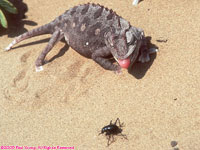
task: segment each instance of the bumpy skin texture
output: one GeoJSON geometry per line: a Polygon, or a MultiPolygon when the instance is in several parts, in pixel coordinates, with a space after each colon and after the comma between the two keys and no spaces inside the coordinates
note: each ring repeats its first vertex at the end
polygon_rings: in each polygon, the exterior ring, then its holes
{"type": "Polygon", "coordinates": [[[55,43],[59,41],[64,37],[68,44],[75,50],[80,54],[88,58],[91,58],[97,63],[107,70],[120,71],[121,67],[124,68],[128,68],[135,61],[138,56],[140,51],[141,55],[139,59],[143,62],[149,61],[149,51],[147,48],[144,33],[142,29],[136,28],[130,25],[128,21],[119,16],[113,11],[98,4],[93,4],[89,3],[87,4],[79,5],[72,8],[68,10],[63,14],[51,22],[47,24],[27,32],[21,35],[14,40],[6,49],[7,50],[11,49],[13,45],[25,39],[35,36],[43,34],[53,34],[48,44],[37,59],[36,62],[36,71],[42,70],[41,66],[44,64],[44,60],[47,53],[51,50],[55,43]],[[109,57],[114,57],[119,64],[114,64],[110,61],[109,57]]]}

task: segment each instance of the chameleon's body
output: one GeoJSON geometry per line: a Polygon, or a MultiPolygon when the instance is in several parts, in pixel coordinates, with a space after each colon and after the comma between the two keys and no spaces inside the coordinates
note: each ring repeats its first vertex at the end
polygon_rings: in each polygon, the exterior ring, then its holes
{"type": "Polygon", "coordinates": [[[59,41],[64,37],[69,46],[70,46],[79,53],[87,58],[91,58],[100,65],[107,70],[120,71],[121,67],[124,68],[128,68],[136,59],[140,53],[139,61],[144,62],[150,61],[149,54],[156,51],[156,50],[151,51],[147,49],[146,44],[145,38],[143,30],[136,28],[132,26],[124,19],[119,16],[113,11],[108,9],[103,6],[96,4],[89,4],[79,5],[74,7],[68,10],[63,14],[51,22],[47,24],[27,32],[17,37],[5,50],[10,50],[13,45],[25,39],[35,36],[45,34],[53,34],[48,44],[37,59],[36,62],[36,70],[40,71],[44,62],[45,57],[50,50],[51,50],[55,43],[59,41]],[[119,64],[113,64],[108,58],[109,56],[113,56],[119,64]]]}

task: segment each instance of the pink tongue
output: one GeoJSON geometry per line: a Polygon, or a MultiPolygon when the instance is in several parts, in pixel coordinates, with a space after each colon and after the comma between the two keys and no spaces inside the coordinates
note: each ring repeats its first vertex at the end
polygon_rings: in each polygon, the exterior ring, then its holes
{"type": "Polygon", "coordinates": [[[130,64],[130,58],[126,58],[128,59],[124,59],[120,60],[120,58],[118,61],[119,65],[123,68],[128,68],[130,64]]]}

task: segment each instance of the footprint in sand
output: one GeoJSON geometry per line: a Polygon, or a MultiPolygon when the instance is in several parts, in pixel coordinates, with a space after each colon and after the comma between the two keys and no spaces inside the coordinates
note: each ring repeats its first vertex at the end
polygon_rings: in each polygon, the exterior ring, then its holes
{"type": "Polygon", "coordinates": [[[13,80],[13,84],[12,86],[16,88],[21,92],[23,92],[28,86],[28,78],[26,78],[26,75],[28,70],[26,66],[27,59],[30,57],[31,53],[31,51],[24,53],[20,58],[21,63],[24,63],[22,64],[24,69],[18,73],[14,79],[13,80]]]}
{"type": "MultiPolygon", "coordinates": [[[[26,63],[28,58],[29,58],[29,57],[31,53],[31,51],[24,53],[20,58],[20,60],[22,63],[26,63]]],[[[24,65],[25,64],[23,64],[23,65],[24,65]]]]}
{"type": "Polygon", "coordinates": [[[45,89],[41,89],[37,90],[30,94],[28,90],[23,92],[18,92],[17,93],[16,88],[5,87],[3,91],[4,99],[5,99],[3,103],[4,103],[5,107],[6,107],[10,109],[18,107],[22,107],[29,110],[33,110],[40,109],[41,107],[45,105],[45,104],[48,100],[43,97],[43,94],[45,94],[47,90],[45,89]]]}
{"type": "MultiPolygon", "coordinates": [[[[65,92],[64,97],[62,101],[62,102],[67,103],[73,99],[77,99],[79,97],[83,95],[86,95],[89,89],[91,84],[84,84],[90,82],[90,78],[88,78],[88,75],[93,71],[89,68],[87,68],[87,66],[82,65],[78,65],[78,69],[75,71],[77,72],[73,74],[77,76],[73,76],[70,81],[70,83],[67,88],[65,92]],[[78,72],[77,70],[78,70],[79,70],[78,72]],[[78,75],[79,74],[81,75],[78,75]]],[[[77,64],[75,66],[77,67],[77,64]]]]}
{"type": "Polygon", "coordinates": [[[27,60],[29,57],[31,53],[30,51],[25,53],[20,57],[21,64],[22,62],[23,64],[22,63],[23,68],[22,66],[23,69],[19,71],[17,75],[12,79],[10,84],[9,84],[7,88],[5,88],[3,93],[6,100],[8,100],[10,103],[11,101],[17,104],[22,103],[23,103],[24,100],[20,99],[16,99],[16,97],[21,95],[22,93],[22,95],[27,92],[25,91],[27,88],[29,84],[29,77],[26,76],[27,74],[28,69],[27,68],[26,64],[27,60]]]}
{"type": "Polygon", "coordinates": [[[28,86],[28,78],[25,78],[26,76],[27,69],[23,69],[22,72],[21,70],[13,80],[13,85],[12,86],[16,88],[21,92],[23,92],[28,86]]]}

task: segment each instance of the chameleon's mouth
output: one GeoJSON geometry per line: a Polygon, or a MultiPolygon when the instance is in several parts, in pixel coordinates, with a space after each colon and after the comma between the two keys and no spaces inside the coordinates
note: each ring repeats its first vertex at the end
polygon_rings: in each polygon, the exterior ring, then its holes
{"type": "Polygon", "coordinates": [[[125,59],[116,59],[114,56],[115,59],[119,64],[122,68],[126,68],[126,70],[129,66],[131,61],[129,57],[125,59]]]}
{"type": "Polygon", "coordinates": [[[115,59],[122,68],[126,68],[127,69],[130,65],[132,61],[132,57],[134,56],[131,56],[134,51],[136,47],[136,44],[137,40],[134,45],[129,46],[129,50],[127,54],[120,59],[118,59],[115,57],[114,56],[115,59]]]}

